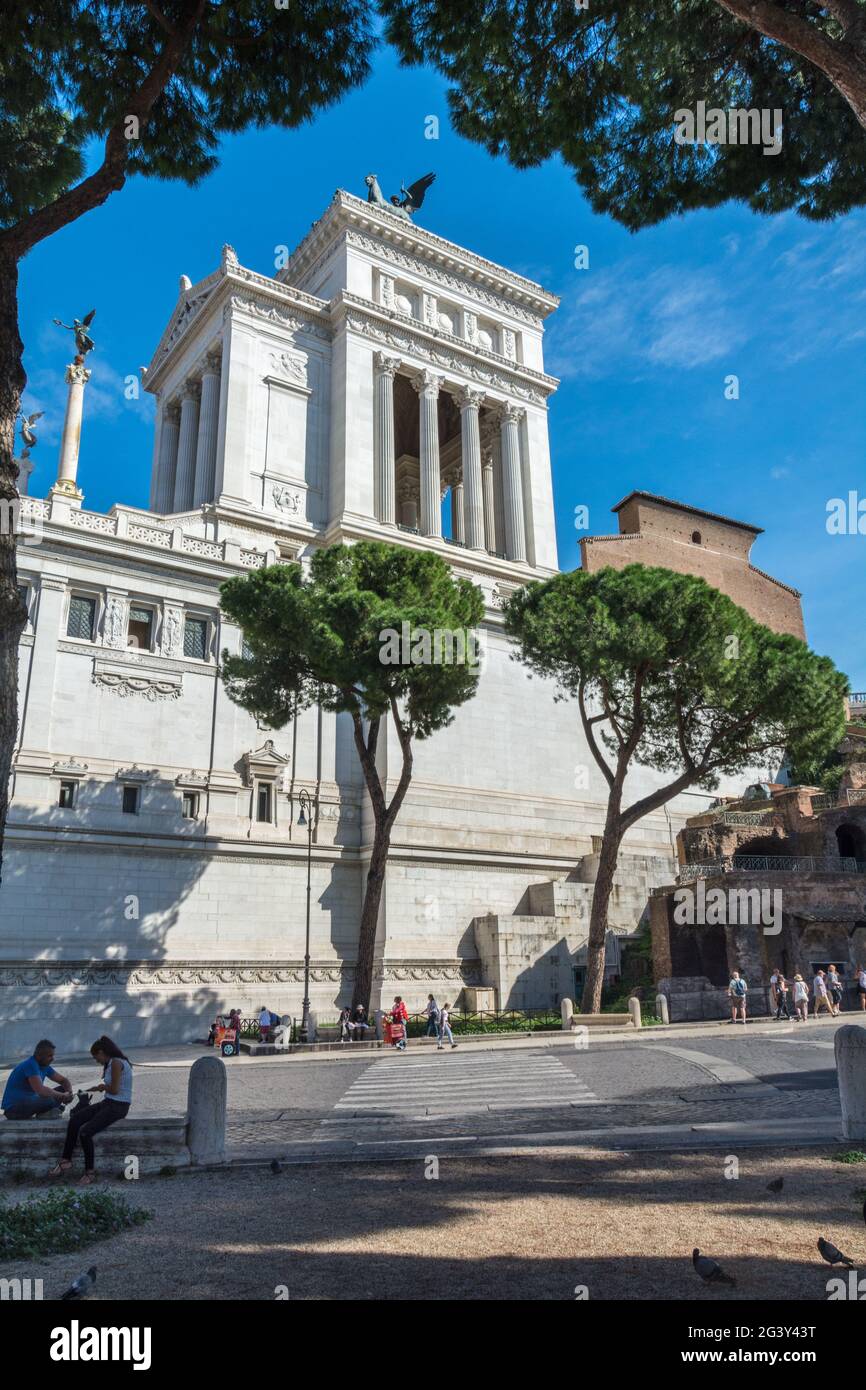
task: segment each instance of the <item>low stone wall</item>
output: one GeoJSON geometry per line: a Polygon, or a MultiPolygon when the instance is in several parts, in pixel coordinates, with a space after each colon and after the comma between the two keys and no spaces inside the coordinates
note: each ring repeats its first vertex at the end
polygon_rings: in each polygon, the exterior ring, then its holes
{"type": "MultiPolygon", "coordinates": [[[[187,1141],[187,1121],[185,1116],[167,1119],[123,1120],[94,1137],[97,1171],[107,1176],[122,1176],[130,1158],[137,1158],[140,1175],[156,1174],[165,1166],[181,1168],[190,1166],[191,1159],[187,1141]]],[[[65,1120],[43,1119],[12,1121],[0,1117],[0,1181],[21,1172],[31,1176],[43,1174],[59,1160],[66,1131],[65,1120]]],[[[75,1160],[77,1173],[83,1167],[79,1148],[75,1160]]]]}

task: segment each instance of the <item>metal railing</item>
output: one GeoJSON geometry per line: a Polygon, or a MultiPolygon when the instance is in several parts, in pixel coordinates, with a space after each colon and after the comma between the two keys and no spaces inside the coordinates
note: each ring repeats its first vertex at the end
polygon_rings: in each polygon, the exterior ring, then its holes
{"type": "Polygon", "coordinates": [[[851,788],[835,793],[823,793],[810,797],[812,810],[818,810],[842,807],[849,805],[866,805],[866,788],[855,789],[851,788]]]}
{"type": "Polygon", "coordinates": [[[765,872],[797,872],[866,873],[866,862],[852,858],[833,856],[773,856],[733,855],[701,863],[682,866],[676,879],[680,883],[692,881],[698,878],[734,872],[760,873],[765,872]]]}
{"type": "Polygon", "coordinates": [[[714,815],[717,823],[748,826],[762,824],[769,813],[765,810],[757,811],[733,810],[722,810],[714,815]]]}

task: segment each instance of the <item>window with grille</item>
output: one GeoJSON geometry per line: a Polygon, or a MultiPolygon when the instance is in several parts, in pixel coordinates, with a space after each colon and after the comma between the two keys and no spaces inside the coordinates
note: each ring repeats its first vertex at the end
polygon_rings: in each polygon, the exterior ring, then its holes
{"type": "Polygon", "coordinates": [[[96,599],[92,597],[73,595],[70,602],[67,626],[67,636],[92,641],[94,636],[96,611],[96,599]]]}
{"type": "Polygon", "coordinates": [[[241,655],[244,660],[248,660],[252,659],[253,655],[252,649],[245,637],[243,638],[242,643],[241,655]]]}
{"type": "Polygon", "coordinates": [[[136,786],[127,785],[123,787],[122,804],[122,809],[125,814],[138,814],[139,806],[140,789],[136,786]]]}
{"type": "Polygon", "coordinates": [[[194,617],[187,617],[185,621],[184,634],[184,656],[204,660],[207,654],[207,642],[208,624],[206,619],[194,617]]]}
{"type": "Polygon", "coordinates": [[[153,609],[137,606],[132,606],[130,610],[127,633],[127,646],[150,651],[152,647],[154,616],[153,609]]]}

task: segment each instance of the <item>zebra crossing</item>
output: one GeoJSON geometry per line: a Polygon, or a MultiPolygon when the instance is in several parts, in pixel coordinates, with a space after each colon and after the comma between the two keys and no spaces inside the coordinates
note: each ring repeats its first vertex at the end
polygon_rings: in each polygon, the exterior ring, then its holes
{"type": "Polygon", "coordinates": [[[411,1055],[389,1056],[371,1063],[335,1104],[332,1118],[321,1121],[324,1126],[379,1125],[397,1120],[408,1122],[437,1118],[478,1116],[492,1112],[565,1107],[598,1103],[596,1096],[581,1078],[550,1054],[494,1053],[449,1052],[412,1059],[411,1055]]]}

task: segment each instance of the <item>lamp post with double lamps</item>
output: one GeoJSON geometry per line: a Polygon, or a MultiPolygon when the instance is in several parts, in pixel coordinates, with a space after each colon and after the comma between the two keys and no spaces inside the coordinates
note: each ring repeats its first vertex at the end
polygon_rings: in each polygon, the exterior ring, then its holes
{"type": "Polygon", "coordinates": [[[310,980],[310,917],[311,895],[311,861],[313,818],[311,797],[305,788],[299,792],[300,813],[298,823],[299,827],[307,827],[308,842],[307,857],[306,924],[304,968],[304,993],[300,1034],[300,1041],[304,1043],[308,1042],[310,1002],[309,994],[310,980]]]}

